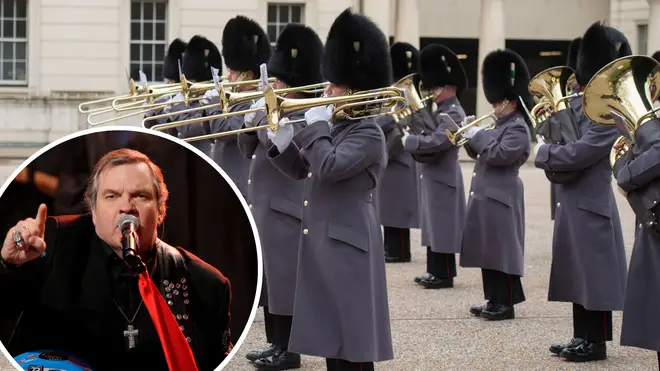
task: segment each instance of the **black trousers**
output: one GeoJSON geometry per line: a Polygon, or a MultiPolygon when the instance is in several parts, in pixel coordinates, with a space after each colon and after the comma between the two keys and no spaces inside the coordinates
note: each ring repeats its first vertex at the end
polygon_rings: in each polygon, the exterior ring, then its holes
{"type": "Polygon", "coordinates": [[[268,344],[273,344],[274,340],[274,328],[273,315],[269,312],[268,307],[269,306],[264,306],[263,308],[265,325],[266,339],[268,344]]]}
{"type": "Polygon", "coordinates": [[[266,335],[267,343],[272,344],[282,349],[287,349],[289,342],[292,324],[292,316],[286,315],[279,315],[273,314],[268,311],[268,307],[264,307],[264,315],[266,335]]]}
{"type": "Polygon", "coordinates": [[[374,371],[374,362],[369,362],[355,363],[343,360],[326,358],[327,371],[374,371]]]}
{"type": "Polygon", "coordinates": [[[612,311],[591,311],[578,304],[573,304],[573,316],[574,338],[580,338],[592,342],[603,342],[612,340],[613,325],[612,324],[612,311]]]}
{"type": "Polygon", "coordinates": [[[486,269],[482,269],[482,277],[485,299],[494,304],[512,306],[525,301],[525,297],[521,281],[521,277],[507,274],[503,272],[486,269]]]}
{"type": "Polygon", "coordinates": [[[431,251],[431,247],[427,247],[427,272],[436,277],[440,279],[446,279],[456,277],[457,273],[456,262],[456,254],[438,253],[431,251]]]}
{"type": "Polygon", "coordinates": [[[384,242],[386,255],[393,258],[401,258],[408,259],[411,257],[410,236],[410,230],[408,229],[392,227],[384,227],[384,242]]]}

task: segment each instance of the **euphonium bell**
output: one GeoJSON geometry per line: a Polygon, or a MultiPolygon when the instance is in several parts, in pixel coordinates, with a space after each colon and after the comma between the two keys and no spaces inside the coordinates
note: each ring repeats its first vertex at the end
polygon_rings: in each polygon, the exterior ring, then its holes
{"type": "Polygon", "coordinates": [[[568,108],[566,101],[571,98],[578,95],[564,95],[568,90],[568,83],[571,76],[574,76],[574,71],[570,67],[562,66],[557,66],[542,71],[532,78],[528,86],[528,91],[536,98],[537,103],[532,109],[530,113],[532,117],[532,124],[535,126],[548,119],[549,114],[568,108]]]}
{"type": "MultiPolygon", "coordinates": [[[[620,58],[608,64],[592,77],[584,90],[583,101],[583,112],[591,121],[604,125],[617,125],[613,113],[620,117],[624,122],[631,139],[639,127],[649,121],[657,118],[656,112],[660,109],[654,108],[654,103],[660,95],[660,63],[647,56],[636,55],[620,58]]],[[[610,155],[610,161],[611,167],[632,145],[631,140],[622,135],[616,142],[617,145],[623,145],[621,149],[612,148],[610,155]]]]}

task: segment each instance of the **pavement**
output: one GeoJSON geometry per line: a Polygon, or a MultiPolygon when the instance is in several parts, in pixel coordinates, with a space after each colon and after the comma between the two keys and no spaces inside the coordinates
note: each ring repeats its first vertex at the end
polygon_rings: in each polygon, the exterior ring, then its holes
{"type": "MultiPolygon", "coordinates": [[[[529,163],[521,168],[520,175],[525,184],[526,222],[525,275],[523,283],[527,301],[516,307],[516,320],[497,322],[487,322],[471,317],[468,311],[470,306],[484,302],[480,270],[459,268],[454,289],[426,290],[413,283],[412,279],[425,271],[425,248],[420,246],[420,230],[412,230],[412,262],[387,265],[387,280],[395,360],[376,364],[376,370],[434,370],[561,371],[565,370],[594,371],[614,370],[619,371],[658,370],[656,353],[639,349],[619,346],[621,323],[621,312],[614,312],[614,340],[608,344],[608,360],[582,364],[568,363],[550,354],[548,348],[552,343],[570,340],[572,333],[572,307],[568,303],[547,303],[547,294],[551,255],[552,223],[550,216],[549,184],[542,171],[529,163]]],[[[259,308],[252,326],[225,371],[247,371],[256,370],[244,357],[248,351],[266,347],[262,312],[259,308]]],[[[633,245],[634,217],[625,200],[615,191],[623,225],[628,258],[633,245]]],[[[320,358],[303,356],[301,371],[325,370],[325,361],[320,358]]],[[[473,164],[464,161],[462,165],[466,188],[469,189],[473,164]]],[[[7,166],[0,166],[0,181],[5,179],[7,166]]],[[[5,365],[0,356],[0,370],[10,370],[9,364],[5,365]]]]}

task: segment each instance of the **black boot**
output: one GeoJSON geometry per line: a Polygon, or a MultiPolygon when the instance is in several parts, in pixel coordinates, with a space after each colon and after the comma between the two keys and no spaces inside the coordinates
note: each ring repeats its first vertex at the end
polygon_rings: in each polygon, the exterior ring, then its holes
{"type": "Polygon", "coordinates": [[[414,278],[414,282],[420,284],[421,284],[422,281],[428,278],[432,277],[433,276],[429,273],[425,273],[424,275],[418,276],[414,278]]]}
{"type": "Polygon", "coordinates": [[[591,361],[604,360],[607,358],[606,351],[606,342],[585,342],[576,347],[564,349],[560,354],[560,356],[568,361],[577,362],[586,362],[591,361]]]}
{"type": "Polygon", "coordinates": [[[254,362],[255,366],[260,370],[271,370],[269,371],[278,370],[276,371],[282,370],[297,369],[301,367],[301,358],[299,354],[289,352],[283,349],[277,349],[272,355],[259,359],[254,362]]]}
{"type": "Polygon", "coordinates": [[[558,355],[560,355],[563,350],[566,349],[570,348],[574,348],[580,345],[585,342],[585,340],[580,338],[573,338],[571,341],[565,344],[557,344],[551,345],[550,349],[549,349],[551,353],[558,355]]]}
{"type": "Polygon", "coordinates": [[[385,258],[385,262],[388,263],[403,263],[412,261],[410,256],[406,257],[404,257],[388,256],[386,253],[385,258]]]}
{"type": "Polygon", "coordinates": [[[492,309],[494,305],[490,302],[489,302],[485,305],[472,306],[470,309],[470,313],[480,318],[482,311],[487,310],[492,310],[492,309]]]}
{"type": "Polygon", "coordinates": [[[260,359],[269,357],[277,351],[277,349],[274,345],[270,345],[268,349],[260,351],[250,351],[246,356],[246,358],[252,362],[254,362],[260,359]]]}
{"type": "Polygon", "coordinates": [[[419,283],[426,288],[428,289],[453,288],[453,278],[441,279],[436,277],[432,275],[428,275],[430,276],[419,283]]]}
{"type": "Polygon", "coordinates": [[[498,320],[515,319],[515,311],[513,306],[502,305],[500,304],[496,304],[491,308],[487,308],[482,311],[480,316],[485,319],[494,321],[498,320]]]}

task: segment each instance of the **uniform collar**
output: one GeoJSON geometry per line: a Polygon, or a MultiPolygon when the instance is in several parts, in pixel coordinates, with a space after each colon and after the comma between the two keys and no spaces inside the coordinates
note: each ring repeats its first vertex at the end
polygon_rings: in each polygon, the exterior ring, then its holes
{"type": "Polygon", "coordinates": [[[447,111],[451,108],[456,106],[456,105],[460,104],[457,97],[456,96],[452,96],[439,102],[437,102],[437,111],[447,111]]]}

